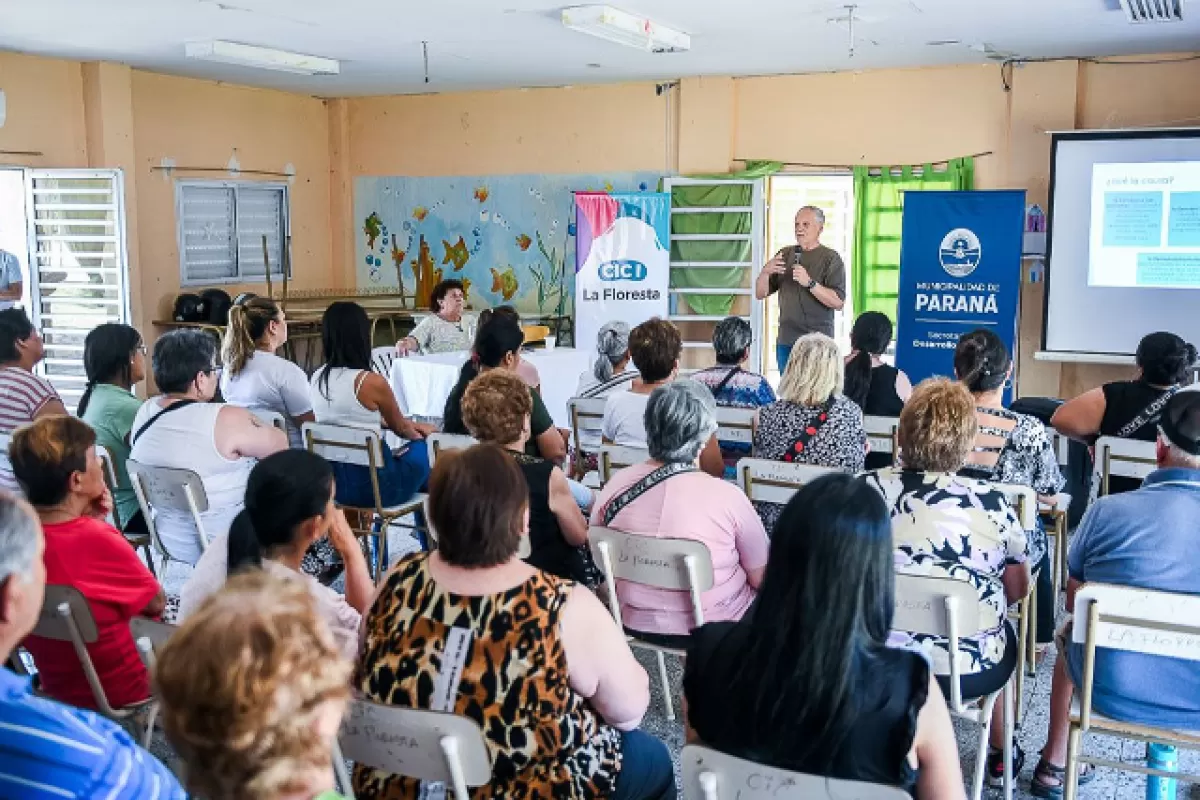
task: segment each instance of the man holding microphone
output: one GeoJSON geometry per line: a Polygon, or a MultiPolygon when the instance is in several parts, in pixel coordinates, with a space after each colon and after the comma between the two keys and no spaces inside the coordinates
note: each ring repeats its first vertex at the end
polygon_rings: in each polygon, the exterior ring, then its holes
{"type": "Polygon", "coordinates": [[[824,212],[815,206],[804,206],[795,216],[795,234],[798,245],[785,247],[764,265],[756,281],[755,296],[759,301],[778,291],[780,313],[776,352],[779,372],[784,373],[794,342],[806,333],[819,332],[832,337],[834,333],[834,312],[843,308],[846,290],[845,268],[839,253],[819,243],[824,224],[824,212]]]}

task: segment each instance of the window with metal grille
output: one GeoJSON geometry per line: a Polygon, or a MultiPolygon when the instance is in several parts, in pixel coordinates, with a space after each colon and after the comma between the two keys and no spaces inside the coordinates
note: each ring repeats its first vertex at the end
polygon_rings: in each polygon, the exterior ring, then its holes
{"type": "Polygon", "coordinates": [[[282,249],[289,230],[289,201],[287,185],[256,182],[207,181],[178,181],[176,185],[176,213],[182,285],[192,286],[260,280],[265,277],[263,237],[266,236],[266,257],[269,261],[272,276],[282,276],[282,249]]]}
{"type": "Polygon", "coordinates": [[[38,369],[56,388],[68,409],[73,411],[86,385],[83,356],[85,336],[98,324],[129,321],[127,260],[122,176],[119,170],[29,170],[26,174],[32,316],[34,323],[40,328],[45,344],[45,358],[38,369]]]}

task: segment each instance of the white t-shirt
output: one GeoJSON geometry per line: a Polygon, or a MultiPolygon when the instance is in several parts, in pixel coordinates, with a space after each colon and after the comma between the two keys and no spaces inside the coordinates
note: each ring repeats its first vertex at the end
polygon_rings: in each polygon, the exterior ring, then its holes
{"type": "Polygon", "coordinates": [[[627,390],[615,392],[607,398],[602,425],[602,437],[620,446],[643,448],[647,448],[647,435],[644,420],[644,416],[650,395],[636,393],[627,390]]]}
{"type": "MultiPolygon", "coordinates": [[[[631,367],[604,382],[599,381],[590,367],[581,374],[574,397],[579,397],[600,399],[628,390],[633,380],[639,376],[637,370],[631,367]]],[[[577,445],[586,453],[593,454],[597,452],[602,443],[602,423],[585,419],[580,421],[580,441],[577,445]]]]}
{"type": "Polygon", "coordinates": [[[283,415],[291,447],[299,449],[304,447],[299,428],[292,422],[295,417],[312,412],[313,406],[310,397],[308,380],[303,370],[296,364],[269,352],[258,351],[253,354],[239,373],[234,377],[226,370],[221,377],[221,392],[228,403],[252,410],[262,410],[275,412],[283,415]]]}

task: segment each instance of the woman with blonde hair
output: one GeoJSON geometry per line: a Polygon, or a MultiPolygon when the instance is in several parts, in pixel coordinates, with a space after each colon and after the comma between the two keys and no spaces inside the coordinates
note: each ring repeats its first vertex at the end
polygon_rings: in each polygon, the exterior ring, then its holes
{"type": "Polygon", "coordinates": [[[172,636],[159,653],[155,670],[156,695],[161,699],[162,722],[167,738],[186,765],[186,787],[193,795],[241,800],[328,800],[335,797],[331,753],[350,694],[351,667],[320,617],[313,597],[301,582],[280,578],[264,571],[251,571],[232,577],[222,590],[208,598],[172,636]]]}
{"type": "MultiPolygon", "coordinates": [[[[824,334],[812,333],[800,338],[793,347],[777,393],[780,400],[757,410],[754,420],[752,456],[759,458],[842,469],[852,472],[862,471],[867,450],[867,440],[860,408],[842,394],[844,379],[843,361],[834,340],[824,334]]],[[[782,505],[771,503],[755,503],[768,531],[772,530],[782,511],[782,505]]]]}
{"type": "Polygon", "coordinates": [[[222,395],[228,403],[249,409],[279,413],[284,419],[291,448],[302,448],[300,429],[303,423],[315,421],[307,377],[299,366],[274,354],[287,342],[288,330],[284,312],[271,298],[257,295],[240,295],[230,310],[229,324],[222,345],[223,370],[220,383],[222,395]]]}

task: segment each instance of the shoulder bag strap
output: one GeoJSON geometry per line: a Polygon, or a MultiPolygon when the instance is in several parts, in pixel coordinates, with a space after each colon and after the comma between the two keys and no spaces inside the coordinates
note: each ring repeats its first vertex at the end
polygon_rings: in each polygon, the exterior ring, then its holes
{"type": "Polygon", "coordinates": [[[161,418],[167,414],[194,404],[199,401],[189,399],[178,402],[161,411],[149,420],[133,434],[130,444],[135,444],[142,435],[161,418]]]}
{"type": "Polygon", "coordinates": [[[696,471],[696,467],[690,464],[673,463],[663,465],[645,476],[620,494],[613,498],[604,509],[603,516],[603,525],[608,526],[621,510],[646,492],[673,476],[684,473],[696,471]]]}
{"type": "Polygon", "coordinates": [[[791,463],[795,462],[797,455],[803,452],[807,447],[812,438],[816,435],[828,420],[829,414],[835,398],[831,397],[823,406],[816,419],[806,425],[784,453],[781,460],[791,463]]]}
{"type": "Polygon", "coordinates": [[[712,390],[713,397],[716,397],[741,370],[740,366],[734,366],[727,374],[712,390]]]}

